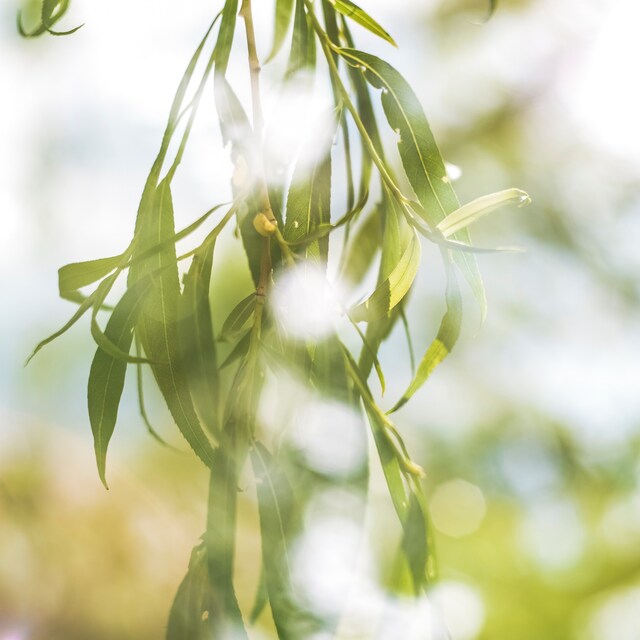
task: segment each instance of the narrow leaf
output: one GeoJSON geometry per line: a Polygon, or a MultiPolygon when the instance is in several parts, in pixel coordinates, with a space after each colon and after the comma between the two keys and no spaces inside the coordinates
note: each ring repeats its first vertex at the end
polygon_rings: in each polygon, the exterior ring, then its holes
{"type": "Polygon", "coordinates": [[[527,193],[519,189],[513,188],[480,197],[464,205],[450,214],[438,223],[437,227],[445,237],[447,237],[465,228],[482,217],[502,207],[513,204],[513,205],[522,206],[531,202],[531,200],[527,193]]]}
{"type": "Polygon", "coordinates": [[[349,0],[329,0],[336,10],[345,16],[364,27],[372,33],[382,38],[394,46],[398,46],[390,35],[383,27],[361,8],[349,0]]]}
{"type": "MultiPolygon", "coordinates": [[[[175,247],[171,245],[159,252],[153,257],[141,262],[136,271],[138,279],[149,273],[162,270],[145,299],[137,329],[147,358],[153,361],[152,369],[155,379],[175,422],[188,443],[205,464],[210,465],[213,451],[197,417],[189,390],[187,365],[183,359],[179,341],[179,312],[180,292],[175,247]]],[[[145,226],[140,230],[141,240],[137,251],[143,253],[148,247],[158,245],[164,240],[175,235],[174,216],[170,185],[166,180],[159,185],[151,204],[151,215],[147,217],[145,226]]]]}
{"type": "Polygon", "coordinates": [[[411,287],[420,266],[421,246],[416,232],[414,231],[398,263],[385,280],[380,284],[369,298],[351,310],[350,315],[354,321],[370,321],[382,317],[391,311],[396,305],[400,303],[411,287]]]}
{"type": "Polygon", "coordinates": [[[429,347],[418,368],[416,375],[401,398],[394,406],[389,413],[396,411],[406,403],[410,398],[426,381],[436,367],[441,363],[454,347],[460,334],[462,315],[462,301],[453,265],[448,260],[446,299],[447,309],[442,319],[438,333],[435,339],[429,347]]]}
{"type": "Polygon", "coordinates": [[[214,50],[215,66],[216,75],[224,76],[226,74],[235,32],[236,18],[238,11],[238,0],[225,0],[218,37],[214,50]]]}
{"type": "Polygon", "coordinates": [[[194,256],[190,269],[184,280],[184,290],[179,303],[179,327],[181,355],[188,378],[189,386],[196,410],[210,434],[219,434],[221,423],[219,401],[219,376],[217,364],[217,352],[214,340],[209,294],[214,248],[213,242],[208,248],[194,256]]]}
{"type": "MultiPolygon", "coordinates": [[[[460,207],[432,132],[421,105],[412,89],[399,72],[386,62],[372,55],[353,49],[343,49],[339,52],[348,62],[365,70],[366,79],[375,87],[382,89],[382,105],[389,124],[399,134],[398,147],[406,175],[420,203],[427,222],[434,227],[448,215],[460,207]]],[[[455,252],[454,258],[468,282],[480,306],[482,318],[486,316],[486,297],[475,257],[469,253],[455,252]]],[[[458,240],[470,245],[470,237],[467,230],[463,228],[456,236],[458,240]]]]}
{"type": "Polygon", "coordinates": [[[179,587],[171,609],[167,629],[166,640],[209,640],[212,636],[212,594],[210,588],[206,546],[202,543],[192,550],[188,571],[179,587]]]}
{"type": "MultiPolygon", "coordinates": [[[[331,192],[331,145],[337,126],[336,114],[334,112],[328,120],[328,125],[323,137],[323,147],[313,150],[317,157],[311,167],[304,164],[297,167],[288,193],[284,237],[288,242],[295,243],[314,233],[320,226],[330,224],[331,192]]],[[[328,239],[325,235],[304,247],[302,254],[305,258],[326,263],[328,255],[328,239]]],[[[317,144],[317,133],[309,138],[307,144],[317,144]]]]}
{"type": "Polygon", "coordinates": [[[253,314],[255,309],[255,305],[256,297],[254,291],[238,303],[230,313],[223,325],[219,340],[226,341],[246,329],[246,326],[253,314]]]}
{"type": "MultiPolygon", "coordinates": [[[[88,384],[88,403],[89,417],[94,439],[94,445],[99,475],[102,482],[108,488],[105,475],[107,448],[115,427],[119,405],[124,385],[127,363],[123,360],[112,356],[100,347],[98,347],[91,366],[88,384]]],[[[115,308],[105,330],[105,337],[125,354],[129,352],[133,336],[133,330],[143,299],[140,294],[140,286],[127,290],[115,308]]]]}
{"type": "Polygon", "coordinates": [[[271,51],[268,56],[265,62],[268,62],[275,57],[280,50],[287,34],[293,13],[294,4],[294,0],[276,0],[275,22],[274,29],[274,39],[271,51]]]}
{"type": "Polygon", "coordinates": [[[120,255],[77,263],[71,263],[60,268],[58,272],[59,291],[62,298],[68,295],[103,278],[119,266],[126,254],[120,254],[120,255]]]}

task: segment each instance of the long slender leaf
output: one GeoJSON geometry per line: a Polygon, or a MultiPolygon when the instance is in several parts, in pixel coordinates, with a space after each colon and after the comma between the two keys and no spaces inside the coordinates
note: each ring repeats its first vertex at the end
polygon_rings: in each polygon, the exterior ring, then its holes
{"type": "Polygon", "coordinates": [[[120,255],[77,263],[71,263],[60,268],[58,272],[58,279],[60,296],[63,297],[95,282],[103,278],[117,268],[121,263],[126,254],[118,254],[120,255]]]}
{"type": "Polygon", "coordinates": [[[531,202],[531,200],[527,193],[519,189],[513,188],[483,196],[468,203],[451,213],[436,226],[446,238],[447,237],[467,227],[482,217],[498,209],[511,204],[522,206],[531,202]]]}
{"type": "Polygon", "coordinates": [[[280,50],[287,34],[293,13],[294,4],[294,0],[276,0],[275,11],[274,40],[271,50],[265,62],[268,62],[274,58],[280,50]]]}
{"type": "MultiPolygon", "coordinates": [[[[288,193],[284,237],[288,242],[295,243],[314,233],[319,227],[330,223],[331,205],[331,144],[337,125],[337,119],[333,113],[323,139],[323,147],[314,150],[317,157],[311,167],[302,164],[296,170],[288,193]]],[[[303,256],[311,260],[319,260],[325,264],[328,257],[328,238],[324,236],[304,247],[303,256]]],[[[310,138],[307,144],[317,144],[317,135],[310,138]]]]}
{"type": "Polygon", "coordinates": [[[289,78],[298,72],[313,69],[315,65],[315,53],[313,32],[309,28],[305,9],[304,0],[295,0],[295,7],[293,33],[292,45],[287,66],[286,77],[289,78]]]}
{"type": "Polygon", "coordinates": [[[219,339],[222,341],[228,340],[240,332],[244,331],[248,322],[253,315],[255,308],[256,297],[254,291],[238,303],[230,313],[223,325],[219,339]]]}
{"type": "Polygon", "coordinates": [[[394,307],[400,303],[412,285],[420,265],[421,245],[415,230],[397,264],[386,279],[379,285],[369,298],[351,310],[350,315],[354,321],[371,321],[382,317],[389,313],[394,307]]]}
{"type": "Polygon", "coordinates": [[[209,638],[231,638],[239,640],[246,640],[247,636],[233,584],[237,507],[237,498],[239,475],[238,464],[233,453],[234,445],[230,444],[231,451],[226,451],[221,448],[216,449],[210,475],[209,502],[205,540],[211,599],[212,606],[209,617],[212,632],[209,638]]]}
{"type": "Polygon", "coordinates": [[[336,10],[342,14],[365,28],[375,35],[380,37],[394,46],[398,45],[385,29],[366,12],[350,0],[329,0],[336,10]]]}
{"type": "Polygon", "coordinates": [[[188,379],[189,386],[196,410],[210,434],[218,434],[221,427],[220,394],[219,388],[220,382],[217,364],[217,352],[214,340],[209,294],[214,248],[213,243],[200,254],[195,255],[188,273],[184,280],[184,289],[179,304],[179,328],[181,353],[188,379]]]}
{"type": "Polygon", "coordinates": [[[270,604],[279,639],[286,640],[301,637],[299,632],[296,636],[295,628],[299,622],[294,618],[297,605],[294,595],[292,581],[292,566],[290,557],[291,529],[295,506],[293,492],[284,472],[276,466],[275,460],[263,445],[256,443],[251,453],[252,466],[256,477],[262,541],[262,555],[270,604]]]}
{"type": "MultiPolygon", "coordinates": [[[[115,427],[119,405],[124,385],[127,364],[124,360],[114,357],[98,346],[91,366],[87,392],[89,416],[94,439],[94,445],[99,475],[102,482],[108,488],[105,475],[107,449],[115,427]]],[[[140,294],[140,285],[127,290],[115,308],[105,330],[105,337],[122,352],[128,353],[132,344],[134,326],[144,298],[140,294]]]]}
{"type": "MultiPolygon", "coordinates": [[[[459,203],[448,178],[443,160],[423,110],[414,92],[399,72],[386,62],[372,55],[353,49],[343,49],[339,51],[348,62],[365,70],[366,79],[375,87],[382,89],[382,105],[390,126],[399,133],[398,147],[405,173],[420,203],[427,221],[433,228],[448,215],[459,208],[459,203]]],[[[486,297],[475,257],[469,253],[455,252],[454,258],[468,282],[480,306],[482,318],[486,316],[486,297]]],[[[470,244],[469,232],[463,229],[455,236],[462,242],[470,244]]]]}
{"type": "Polygon", "coordinates": [[[207,551],[204,543],[201,543],[192,550],[188,571],[178,590],[171,609],[167,629],[166,640],[211,640],[212,626],[211,616],[213,607],[207,560],[207,551]]]}
{"type": "Polygon", "coordinates": [[[235,32],[236,20],[238,9],[238,0],[225,0],[220,27],[214,53],[216,75],[224,76],[226,74],[235,32]]]}
{"type": "MultiPolygon", "coordinates": [[[[136,270],[137,279],[151,272],[161,271],[145,300],[137,329],[147,358],[153,361],[152,370],[158,386],[179,429],[195,452],[207,466],[211,464],[213,451],[197,417],[189,390],[187,365],[182,356],[179,340],[178,311],[180,296],[175,246],[171,245],[163,251],[157,253],[154,257],[140,263],[136,270]]],[[[164,239],[175,235],[173,207],[170,186],[167,181],[163,181],[156,191],[151,210],[152,215],[147,218],[145,227],[140,230],[141,240],[137,251],[144,252],[147,247],[160,244],[164,239]]]]}
{"type": "Polygon", "coordinates": [[[437,336],[428,349],[419,366],[415,376],[399,401],[395,404],[390,413],[396,411],[406,403],[410,398],[426,381],[433,371],[453,349],[460,334],[462,315],[462,301],[453,265],[447,260],[448,268],[448,276],[446,294],[446,300],[447,308],[442,320],[437,336]]]}

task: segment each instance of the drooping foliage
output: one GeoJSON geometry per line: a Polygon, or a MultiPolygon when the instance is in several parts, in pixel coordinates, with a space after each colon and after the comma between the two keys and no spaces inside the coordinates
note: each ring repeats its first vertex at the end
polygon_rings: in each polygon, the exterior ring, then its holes
{"type": "MultiPolygon", "coordinates": [[[[460,206],[425,114],[413,90],[399,72],[381,58],[354,48],[352,23],[380,37],[381,49],[396,42],[376,20],[349,0],[275,0],[275,31],[268,61],[288,47],[282,90],[292,86],[311,94],[320,74],[328,74],[334,105],[317,127],[324,129],[323,143],[309,135],[310,161],[292,160],[286,168],[287,181],[271,181],[265,162],[266,130],[261,105],[260,72],[250,0],[226,0],[191,58],[177,90],[159,150],[144,187],[131,242],[120,255],[63,266],[59,273],[60,295],[79,306],[69,323],[36,347],[36,351],[88,314],[97,348],[88,378],[88,408],[100,478],[106,486],[108,445],[115,431],[119,405],[129,367],[151,374],[180,433],[210,472],[207,524],[170,612],[167,639],[246,637],[247,620],[236,599],[234,569],[238,489],[247,473],[254,476],[262,541],[262,575],[252,620],[269,604],[279,639],[303,638],[335,629],[339,613],[318,612],[298,594],[292,562],[295,542],[304,527],[304,509],[318,490],[335,487],[365,495],[370,465],[380,464],[402,529],[394,589],[419,596],[436,573],[420,465],[412,461],[398,429],[378,403],[369,381],[373,371],[385,385],[378,349],[399,322],[408,327],[405,310],[420,267],[423,242],[438,245],[447,276],[444,317],[409,386],[392,410],[405,404],[455,346],[462,323],[461,275],[485,312],[485,296],[475,254],[486,250],[473,246],[467,227],[480,217],[503,205],[527,203],[528,195],[514,188],[460,206]],[[314,468],[286,436],[267,430],[261,402],[267,379],[284,374],[294,377],[312,398],[346,407],[358,420],[356,439],[365,453],[369,437],[378,453],[377,463],[363,457],[349,470],[314,468]],[[172,188],[205,90],[214,90],[221,132],[234,166],[232,203],[213,207],[183,230],[176,231],[172,188]],[[235,222],[254,286],[233,309],[221,308],[211,281],[217,266],[216,242],[222,231],[235,222]],[[290,298],[307,296],[310,281],[315,299],[327,296],[353,329],[361,348],[355,351],[339,329],[298,334],[286,321],[290,298]],[[345,299],[334,292],[340,282],[358,287],[378,260],[377,282],[363,299],[345,299]],[[230,55],[246,45],[247,78],[227,78],[230,55]],[[208,226],[204,240],[179,256],[175,243],[208,226]],[[250,82],[252,103],[247,110],[232,89],[232,82],[250,82]],[[387,160],[386,129],[396,133],[399,168],[387,160]],[[126,290],[119,300],[110,301],[115,282],[126,274],[126,290]],[[233,345],[225,361],[217,357],[221,341],[233,345]],[[214,336],[213,317],[220,318],[222,334],[214,336]],[[180,261],[190,261],[182,280],[178,269],[180,261]],[[242,25],[247,38],[235,38],[242,25]]],[[[24,35],[33,36],[49,31],[65,15],[69,2],[44,0],[40,25],[24,35]]]]}

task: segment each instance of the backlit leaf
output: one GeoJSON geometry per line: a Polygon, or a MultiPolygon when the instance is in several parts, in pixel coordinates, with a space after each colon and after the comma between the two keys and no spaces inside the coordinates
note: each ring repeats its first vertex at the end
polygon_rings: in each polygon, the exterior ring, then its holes
{"type": "Polygon", "coordinates": [[[509,205],[522,206],[531,202],[528,194],[521,190],[513,188],[480,197],[464,205],[450,214],[438,223],[437,227],[445,237],[447,237],[467,227],[480,218],[502,207],[509,205]]]}
{"type": "Polygon", "coordinates": [[[368,30],[372,33],[382,38],[393,45],[398,46],[388,32],[383,27],[361,8],[349,0],[329,0],[336,10],[368,30]]]}
{"type": "MultiPolygon", "coordinates": [[[[353,49],[343,49],[339,52],[350,64],[358,66],[365,71],[366,79],[375,87],[382,89],[382,105],[389,124],[399,134],[398,147],[406,175],[419,201],[427,221],[433,228],[448,215],[460,207],[446,171],[444,163],[421,105],[412,89],[399,72],[386,62],[372,55],[353,49]]],[[[454,259],[464,274],[480,306],[482,318],[486,315],[486,297],[475,257],[471,253],[455,252],[454,259]]],[[[471,245],[468,231],[464,229],[458,232],[457,239],[471,245]]]]}
{"type": "Polygon", "coordinates": [[[58,279],[60,296],[64,298],[65,296],[93,283],[101,279],[113,271],[123,261],[124,253],[120,255],[77,263],[71,263],[60,268],[58,272],[58,279]]]}
{"type": "MultiPolygon", "coordinates": [[[[104,485],[108,488],[105,475],[107,449],[116,424],[118,409],[124,385],[127,364],[123,359],[114,357],[98,346],[91,366],[88,384],[88,403],[89,417],[94,439],[94,445],[99,475],[104,485]]],[[[140,294],[140,285],[127,290],[115,308],[105,330],[105,337],[124,353],[128,353],[132,344],[134,326],[144,298],[140,294]]]]}
{"type": "Polygon", "coordinates": [[[418,367],[417,373],[400,400],[396,403],[391,412],[396,411],[406,403],[410,398],[426,381],[433,371],[451,351],[455,345],[460,334],[462,315],[462,301],[453,265],[448,261],[446,299],[447,308],[442,320],[438,333],[435,339],[429,347],[418,367]]]}
{"type": "Polygon", "coordinates": [[[209,294],[214,248],[213,242],[209,247],[194,256],[189,271],[184,279],[184,289],[179,304],[179,328],[181,353],[188,379],[189,386],[197,413],[210,434],[218,434],[221,426],[221,413],[219,405],[219,377],[217,365],[217,352],[214,340],[209,294]]]}
{"type": "MultiPolygon", "coordinates": [[[[151,272],[161,271],[145,299],[137,328],[145,354],[153,363],[151,367],[158,386],[177,425],[186,440],[205,464],[210,465],[213,451],[196,415],[189,389],[187,366],[183,359],[179,341],[179,311],[180,293],[175,246],[169,245],[166,249],[139,264],[135,272],[138,279],[151,272]]],[[[141,238],[137,251],[142,253],[149,247],[157,245],[167,238],[175,236],[173,206],[169,182],[163,181],[155,193],[151,204],[150,215],[145,218],[145,226],[140,230],[141,238]]]]}
{"type": "Polygon", "coordinates": [[[280,50],[287,34],[293,13],[294,3],[295,0],[276,0],[275,11],[274,38],[272,48],[265,62],[268,62],[275,57],[280,50]]]}
{"type": "Polygon", "coordinates": [[[391,311],[396,305],[400,303],[411,287],[420,266],[421,246],[416,232],[414,231],[399,261],[386,279],[380,284],[369,298],[352,309],[349,314],[354,321],[369,321],[380,318],[391,311]]]}

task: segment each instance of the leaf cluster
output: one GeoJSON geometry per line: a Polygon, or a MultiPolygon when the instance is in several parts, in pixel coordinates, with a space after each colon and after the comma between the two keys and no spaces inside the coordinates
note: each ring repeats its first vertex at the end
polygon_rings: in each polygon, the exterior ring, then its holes
{"type": "MultiPolygon", "coordinates": [[[[419,595],[436,574],[421,469],[411,458],[389,414],[405,404],[455,346],[463,323],[459,276],[467,282],[485,315],[486,300],[475,254],[487,251],[472,244],[468,225],[501,206],[528,203],[528,195],[514,188],[460,206],[425,114],[413,90],[399,72],[381,58],[355,48],[351,23],[369,30],[387,44],[396,44],[384,28],[351,0],[276,0],[272,60],[290,43],[283,83],[311,89],[317,75],[327,73],[334,95],[325,146],[315,148],[312,165],[291,163],[288,184],[270,184],[264,165],[265,128],[260,105],[259,72],[250,0],[226,0],[191,58],[176,93],[160,147],[144,187],[130,244],[119,255],[63,266],[59,272],[60,296],[79,305],[71,320],[36,348],[36,352],[88,313],[96,350],[88,379],[88,407],[99,474],[106,487],[106,453],[115,428],[127,370],[136,367],[141,414],[155,437],[144,407],[142,375],[151,373],[177,428],[198,457],[210,470],[209,516],[201,544],[196,547],[170,615],[167,638],[246,637],[245,624],[234,591],[234,559],[237,491],[244,468],[249,466],[256,482],[263,551],[263,578],[252,618],[256,618],[268,602],[280,638],[300,638],[335,629],[336,617],[321,615],[296,595],[290,550],[302,528],[301,515],[317,488],[335,485],[363,494],[367,485],[368,463],[343,477],[331,478],[309,468],[284,438],[275,438],[263,429],[259,406],[265,378],[288,369],[316,396],[341,402],[362,417],[361,437],[366,444],[365,416],[402,529],[394,589],[419,595]],[[384,377],[377,351],[399,321],[409,330],[404,310],[421,267],[422,242],[438,245],[447,275],[444,316],[407,389],[387,414],[380,408],[368,382],[374,369],[384,390],[384,377]],[[172,185],[188,143],[204,90],[212,84],[223,138],[235,167],[232,203],[215,205],[183,230],[175,230],[172,185]],[[360,339],[361,351],[350,350],[336,329],[319,338],[294,336],[279,319],[274,297],[286,275],[314,268],[328,281],[329,252],[338,256],[340,276],[358,284],[378,261],[377,283],[364,300],[338,303],[360,339]],[[216,265],[216,243],[223,229],[236,222],[254,286],[233,309],[221,309],[210,281],[216,265]],[[226,75],[240,15],[244,22],[252,87],[252,117],[248,115],[226,75]],[[385,127],[396,133],[401,167],[392,166],[383,143],[385,127]],[[204,240],[179,256],[176,245],[202,227],[208,230],[204,240]],[[115,282],[126,273],[126,292],[112,304],[110,298],[115,282]],[[345,167],[335,167],[334,141],[344,148],[345,167]],[[221,336],[213,335],[213,314],[223,319],[221,336]],[[184,260],[191,261],[181,282],[177,265],[184,260]],[[222,341],[231,346],[224,362],[218,355],[222,341]],[[103,329],[99,317],[109,316],[103,329]]],[[[44,2],[41,26],[29,36],[47,32],[64,15],[69,2],[44,2]]]]}

